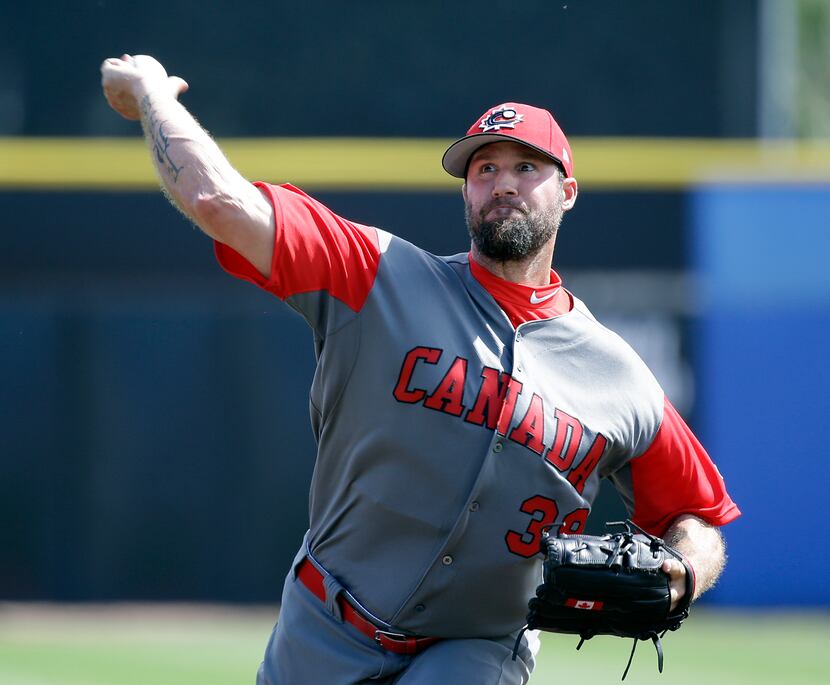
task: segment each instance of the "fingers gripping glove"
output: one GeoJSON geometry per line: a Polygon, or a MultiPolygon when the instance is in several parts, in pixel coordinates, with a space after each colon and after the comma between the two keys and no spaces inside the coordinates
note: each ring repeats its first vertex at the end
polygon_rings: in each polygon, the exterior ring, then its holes
{"type": "Polygon", "coordinates": [[[623,677],[627,675],[638,641],[652,639],[658,654],[658,668],[662,673],[663,655],[660,639],[669,630],[676,631],[688,616],[689,605],[694,591],[694,573],[690,565],[680,553],[631,523],[626,521],[626,531],[601,536],[573,535],[543,536],[542,551],[545,555],[543,581],[530,601],[526,628],[579,635],[581,639],[577,647],[596,635],[611,635],[634,638],[634,644],[623,677]],[[661,568],[664,561],[673,556],[686,567],[686,592],[679,605],[671,612],[670,577],[661,568]]]}

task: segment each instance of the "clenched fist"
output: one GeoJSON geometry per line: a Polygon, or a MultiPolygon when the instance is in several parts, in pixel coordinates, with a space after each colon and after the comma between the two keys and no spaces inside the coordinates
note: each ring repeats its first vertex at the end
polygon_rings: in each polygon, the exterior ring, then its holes
{"type": "Polygon", "coordinates": [[[109,104],[114,110],[127,119],[132,120],[140,120],[140,102],[142,97],[149,92],[166,93],[176,98],[188,89],[188,85],[181,77],[169,76],[163,66],[155,58],[145,55],[132,56],[125,54],[118,58],[108,58],[101,64],[102,84],[104,94],[109,104]]]}

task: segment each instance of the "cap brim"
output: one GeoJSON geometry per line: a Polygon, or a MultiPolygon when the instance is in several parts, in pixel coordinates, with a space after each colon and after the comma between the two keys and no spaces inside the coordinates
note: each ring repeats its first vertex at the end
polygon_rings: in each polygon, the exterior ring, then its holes
{"type": "Polygon", "coordinates": [[[514,136],[497,133],[482,133],[465,136],[453,143],[445,152],[442,158],[442,167],[452,176],[465,179],[469,159],[478,149],[490,143],[507,141],[518,143],[532,149],[556,162],[559,166],[564,168],[562,161],[545,150],[514,136]]]}

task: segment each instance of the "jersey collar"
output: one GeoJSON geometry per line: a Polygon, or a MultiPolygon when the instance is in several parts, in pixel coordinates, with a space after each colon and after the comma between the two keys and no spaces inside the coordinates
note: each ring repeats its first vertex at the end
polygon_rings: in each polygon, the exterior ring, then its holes
{"type": "Polygon", "coordinates": [[[572,296],[562,287],[562,279],[556,271],[551,268],[549,285],[537,286],[508,281],[497,276],[475,261],[471,253],[467,253],[472,276],[487,290],[509,317],[515,327],[527,321],[552,318],[569,312],[573,306],[572,296]]]}

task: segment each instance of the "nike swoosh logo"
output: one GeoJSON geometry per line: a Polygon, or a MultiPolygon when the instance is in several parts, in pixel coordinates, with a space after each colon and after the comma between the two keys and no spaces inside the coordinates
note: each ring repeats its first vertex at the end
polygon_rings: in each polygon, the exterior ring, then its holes
{"type": "Polygon", "coordinates": [[[541,297],[537,297],[535,289],[531,294],[530,299],[531,304],[540,304],[546,301],[555,296],[558,291],[558,287],[556,290],[547,295],[541,297]]]}

